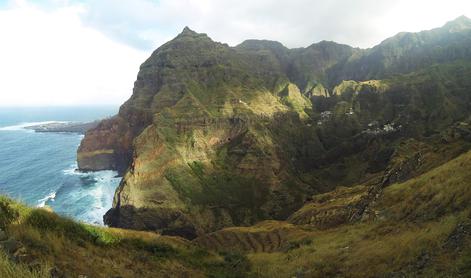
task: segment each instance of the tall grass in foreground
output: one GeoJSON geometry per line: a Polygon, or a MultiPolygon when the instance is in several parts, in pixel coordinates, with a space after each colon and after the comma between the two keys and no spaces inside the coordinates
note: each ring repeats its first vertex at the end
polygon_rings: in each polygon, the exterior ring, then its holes
{"type": "Polygon", "coordinates": [[[0,250],[0,277],[3,278],[51,278],[50,273],[47,266],[41,266],[36,270],[31,270],[28,266],[21,264],[16,264],[10,261],[6,255],[0,250]]]}

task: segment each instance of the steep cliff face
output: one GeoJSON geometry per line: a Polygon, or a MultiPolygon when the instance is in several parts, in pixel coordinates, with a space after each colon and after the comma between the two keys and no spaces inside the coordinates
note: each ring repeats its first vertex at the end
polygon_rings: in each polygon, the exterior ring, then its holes
{"type": "Polygon", "coordinates": [[[155,67],[155,73],[170,71],[168,78],[176,78],[178,85],[171,81],[164,81],[163,89],[152,96],[155,101],[153,122],[134,141],[134,159],[116,194],[115,207],[105,218],[111,225],[141,229],[161,230],[165,233],[183,235],[190,238],[204,232],[235,224],[248,225],[271,215],[281,217],[287,214],[282,208],[294,198],[299,198],[286,189],[285,181],[289,180],[291,167],[286,161],[283,151],[273,140],[270,128],[275,117],[291,111],[298,125],[302,125],[299,115],[307,116],[303,109],[310,107],[310,102],[294,84],[289,84],[274,61],[259,59],[257,67],[253,68],[249,57],[221,44],[215,43],[205,36],[185,30],[182,34],[154,54],[143,67],[146,72],[155,67]],[[283,195],[285,199],[275,201],[274,194],[283,195]],[[175,96],[175,89],[176,85],[180,91],[175,96]]]}
{"type": "MultiPolygon", "coordinates": [[[[469,117],[471,81],[467,77],[471,72],[471,64],[467,54],[468,29],[462,23],[451,32],[433,31],[436,36],[451,36],[458,39],[455,44],[441,46],[445,54],[457,49],[456,54],[436,58],[437,64],[407,67],[407,75],[391,75],[386,71],[376,76],[383,79],[365,81],[366,73],[346,82],[350,67],[359,61],[369,60],[375,50],[361,50],[329,42],[322,42],[303,49],[288,49],[276,42],[251,40],[234,47],[215,42],[205,35],[196,33],[187,28],[173,40],[158,48],[141,67],[132,96],[121,108],[118,115],[88,132],[78,151],[79,167],[84,170],[116,169],[123,173],[123,179],[115,195],[113,208],[105,215],[105,222],[112,226],[158,231],[172,235],[181,235],[190,238],[225,227],[237,225],[246,226],[265,219],[285,220],[315,195],[331,191],[338,186],[350,186],[381,178],[386,170],[394,166],[395,154],[408,137],[432,146],[443,146],[444,140],[466,142],[466,135],[454,137],[453,125],[469,117]]],[[[374,62],[368,62],[366,68],[373,71],[376,63],[384,61],[371,58],[374,62]]],[[[316,209],[306,209],[306,215],[316,214],[319,206],[310,204],[316,209]]],[[[427,48],[439,39],[428,40],[428,35],[423,35],[427,48]]],[[[409,48],[401,51],[405,56],[415,54],[409,48]]],[[[410,175],[401,170],[396,178],[410,175]]],[[[390,43],[386,41],[378,48],[386,48],[390,43]]],[[[350,214],[350,209],[335,221],[350,214]]],[[[467,150],[462,148],[449,157],[467,150]]],[[[296,219],[308,219],[300,214],[296,219]]]]}
{"type": "Polygon", "coordinates": [[[132,152],[131,148],[133,137],[125,120],[119,116],[117,116],[110,119],[104,120],[95,128],[87,132],[79,147],[77,158],[79,169],[85,171],[116,170],[122,173],[125,171],[130,160],[132,152]]]}

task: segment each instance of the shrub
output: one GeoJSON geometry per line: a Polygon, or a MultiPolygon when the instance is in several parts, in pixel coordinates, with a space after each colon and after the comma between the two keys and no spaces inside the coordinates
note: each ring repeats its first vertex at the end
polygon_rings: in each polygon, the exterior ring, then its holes
{"type": "Polygon", "coordinates": [[[116,244],[120,242],[120,238],[101,228],[90,226],[85,226],[86,230],[93,239],[95,244],[103,246],[116,244]]]}
{"type": "Polygon", "coordinates": [[[307,238],[305,238],[303,239],[294,241],[290,241],[285,244],[282,248],[282,251],[287,252],[296,249],[300,248],[301,246],[308,245],[312,243],[312,240],[307,238]]]}
{"type": "Polygon", "coordinates": [[[140,239],[134,238],[130,239],[123,239],[120,243],[124,245],[128,244],[131,248],[140,250],[144,250],[152,254],[153,256],[158,257],[166,257],[173,256],[177,255],[177,251],[171,246],[167,244],[163,243],[151,242],[146,242],[140,239]]]}
{"type": "Polygon", "coordinates": [[[26,220],[26,223],[33,227],[37,228],[40,230],[44,231],[48,231],[57,229],[59,220],[59,216],[55,214],[42,209],[35,209],[37,210],[32,210],[26,220]]]}
{"type": "Polygon", "coordinates": [[[43,232],[55,232],[60,233],[69,238],[78,242],[81,241],[86,241],[94,243],[98,241],[99,236],[93,231],[91,232],[87,230],[83,224],[77,223],[72,220],[65,218],[60,217],[56,214],[43,209],[36,209],[31,211],[27,218],[25,222],[32,227],[37,229],[43,232]]]}
{"type": "Polygon", "coordinates": [[[229,253],[222,253],[224,261],[220,266],[215,268],[213,272],[207,276],[212,277],[239,278],[248,277],[248,274],[251,268],[250,262],[246,256],[240,253],[227,252],[229,253]]]}
{"type": "Polygon", "coordinates": [[[17,220],[19,216],[19,212],[11,206],[9,201],[4,199],[0,199],[0,227],[1,229],[5,229],[8,225],[17,220]]]}

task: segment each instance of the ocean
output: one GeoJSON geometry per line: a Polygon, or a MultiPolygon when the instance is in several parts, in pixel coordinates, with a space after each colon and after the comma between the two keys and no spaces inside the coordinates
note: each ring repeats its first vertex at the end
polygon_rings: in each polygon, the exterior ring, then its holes
{"type": "Polygon", "coordinates": [[[68,133],[38,133],[23,128],[38,123],[53,121],[73,121],[82,122],[105,118],[117,113],[118,107],[70,107],[8,108],[0,107],[0,195],[6,195],[34,207],[48,206],[58,214],[91,224],[103,225],[103,216],[112,205],[113,196],[120,179],[115,171],[102,171],[90,173],[83,173],[76,170],[76,152],[83,135],[68,133]]]}

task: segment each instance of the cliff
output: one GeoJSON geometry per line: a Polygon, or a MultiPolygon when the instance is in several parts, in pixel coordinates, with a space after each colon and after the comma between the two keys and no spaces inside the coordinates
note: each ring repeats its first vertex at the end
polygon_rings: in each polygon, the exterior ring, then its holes
{"type": "MultiPolygon", "coordinates": [[[[117,169],[124,176],[115,196],[113,207],[105,216],[105,222],[111,226],[156,231],[169,235],[180,235],[190,239],[230,226],[248,226],[267,219],[284,220],[318,195],[333,191],[336,187],[367,183],[383,178],[386,170],[401,168],[391,180],[410,178],[424,171],[408,164],[397,164],[397,154],[414,139],[417,146],[428,146],[420,154],[426,156],[451,144],[456,147],[445,152],[441,161],[453,158],[468,149],[470,137],[465,126],[469,119],[471,82],[468,77],[471,72],[468,20],[459,19],[438,29],[405,36],[400,34],[371,49],[363,50],[325,41],[301,49],[287,49],[278,42],[249,40],[235,47],[212,41],[209,37],[186,28],[174,39],[158,48],[141,66],[132,96],[121,108],[117,116],[88,131],[78,151],[79,168],[83,170],[117,169]],[[424,61],[423,50],[432,58],[424,61]]],[[[359,202],[340,199],[347,207],[356,206],[357,210],[340,210],[339,216],[326,222],[343,223],[364,210],[372,200],[372,194],[365,194],[359,202]]],[[[318,214],[315,210],[306,209],[289,218],[295,223],[303,223],[318,214]]]]}

